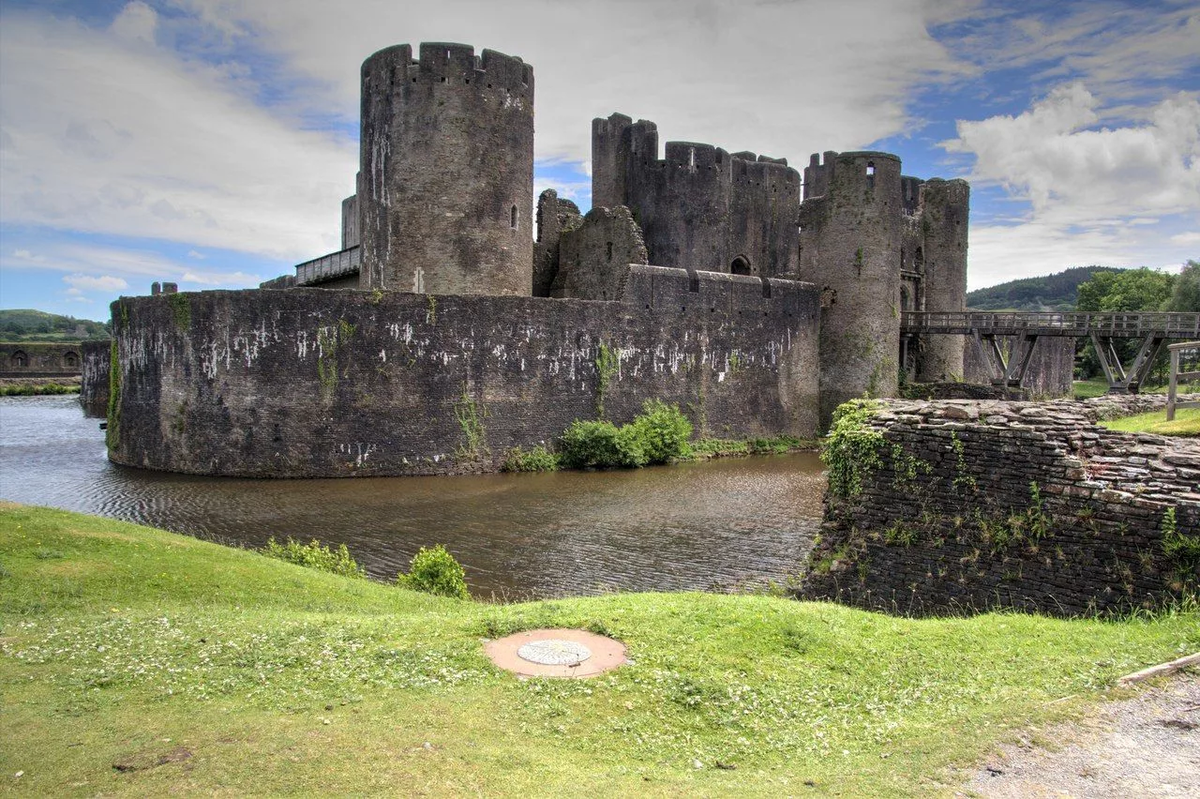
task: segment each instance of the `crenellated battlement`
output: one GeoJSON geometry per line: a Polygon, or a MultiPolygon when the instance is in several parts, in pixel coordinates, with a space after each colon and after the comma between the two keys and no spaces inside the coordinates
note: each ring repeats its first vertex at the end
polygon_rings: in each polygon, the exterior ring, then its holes
{"type": "Polygon", "coordinates": [[[531,91],[533,83],[533,69],[520,58],[486,49],[478,57],[473,46],[458,43],[440,42],[428,42],[419,44],[419,58],[414,59],[411,45],[403,44],[382,49],[363,62],[363,78],[382,72],[388,72],[390,87],[394,92],[398,83],[419,84],[425,83],[472,86],[479,90],[494,89],[523,94],[531,91]]]}

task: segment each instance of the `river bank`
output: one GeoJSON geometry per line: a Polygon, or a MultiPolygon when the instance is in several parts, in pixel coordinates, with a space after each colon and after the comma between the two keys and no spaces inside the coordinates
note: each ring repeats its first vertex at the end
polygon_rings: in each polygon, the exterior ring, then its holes
{"type": "Polygon", "coordinates": [[[377,583],[312,572],[255,554],[112,520],[5,504],[0,511],[0,660],[9,744],[0,750],[0,775],[22,791],[53,795],[278,792],[544,795],[600,783],[613,794],[781,794],[902,795],[950,789],[958,768],[977,761],[1027,724],[1067,719],[1108,694],[1117,677],[1200,647],[1200,619],[1192,610],[1116,622],[1055,620],[1014,614],[933,620],[899,619],[831,605],[767,597],[700,594],[624,594],[499,606],[439,599],[377,583]],[[492,667],[483,655],[482,640],[534,627],[582,627],[623,640],[632,663],[591,681],[519,680],[492,667]]]}

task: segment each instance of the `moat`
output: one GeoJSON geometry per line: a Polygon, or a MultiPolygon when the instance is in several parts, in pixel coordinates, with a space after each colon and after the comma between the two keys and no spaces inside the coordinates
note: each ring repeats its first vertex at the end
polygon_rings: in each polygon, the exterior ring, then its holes
{"type": "Polygon", "coordinates": [[[76,397],[0,397],[0,498],[111,517],[228,543],[259,547],[270,536],[345,542],[372,576],[386,579],[405,567],[418,546],[443,543],[464,563],[472,589],[478,596],[522,597],[595,594],[608,591],[709,590],[782,579],[803,563],[818,528],[825,480],[816,454],[731,459],[630,471],[549,474],[269,481],[195,477],[125,468],[108,463],[98,420],[83,418],[76,397]]]}

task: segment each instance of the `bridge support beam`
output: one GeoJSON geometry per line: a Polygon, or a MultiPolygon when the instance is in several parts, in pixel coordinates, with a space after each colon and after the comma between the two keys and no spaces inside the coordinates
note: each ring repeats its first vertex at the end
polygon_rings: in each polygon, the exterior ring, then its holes
{"type": "Polygon", "coordinates": [[[993,386],[1020,387],[1025,377],[1039,338],[1038,333],[1026,333],[1013,337],[1012,352],[1006,357],[995,334],[983,333],[974,328],[971,333],[977,354],[987,370],[993,386]]]}
{"type": "Polygon", "coordinates": [[[1166,338],[1158,333],[1151,333],[1144,338],[1132,364],[1127,372],[1121,362],[1115,347],[1113,338],[1092,332],[1090,337],[1102,370],[1109,385],[1109,393],[1136,394],[1148,378],[1154,363],[1166,338]]]}

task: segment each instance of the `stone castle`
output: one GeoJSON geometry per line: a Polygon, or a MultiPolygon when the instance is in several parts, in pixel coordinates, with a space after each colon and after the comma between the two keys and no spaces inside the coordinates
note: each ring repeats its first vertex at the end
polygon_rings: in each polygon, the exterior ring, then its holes
{"type": "Polygon", "coordinates": [[[363,63],[360,160],[356,194],[342,204],[342,247],[254,290],[171,294],[118,300],[113,306],[114,336],[109,432],[110,458],[125,464],[196,473],[286,476],[440,473],[497,468],[507,450],[550,441],[575,418],[630,419],[648,398],[680,403],[702,434],[723,437],[815,434],[846,398],[895,395],[901,370],[920,382],[952,379],[963,374],[963,341],[954,335],[901,344],[901,310],[964,310],[969,188],[965,181],[904,177],[898,157],[877,151],[815,154],[801,174],[785,160],[690,142],[668,142],[660,155],[656,124],[618,114],[592,121],[592,208],[586,215],[550,190],[533,199],[534,76],[522,59],[458,44],[387,47],[363,63]]]}

